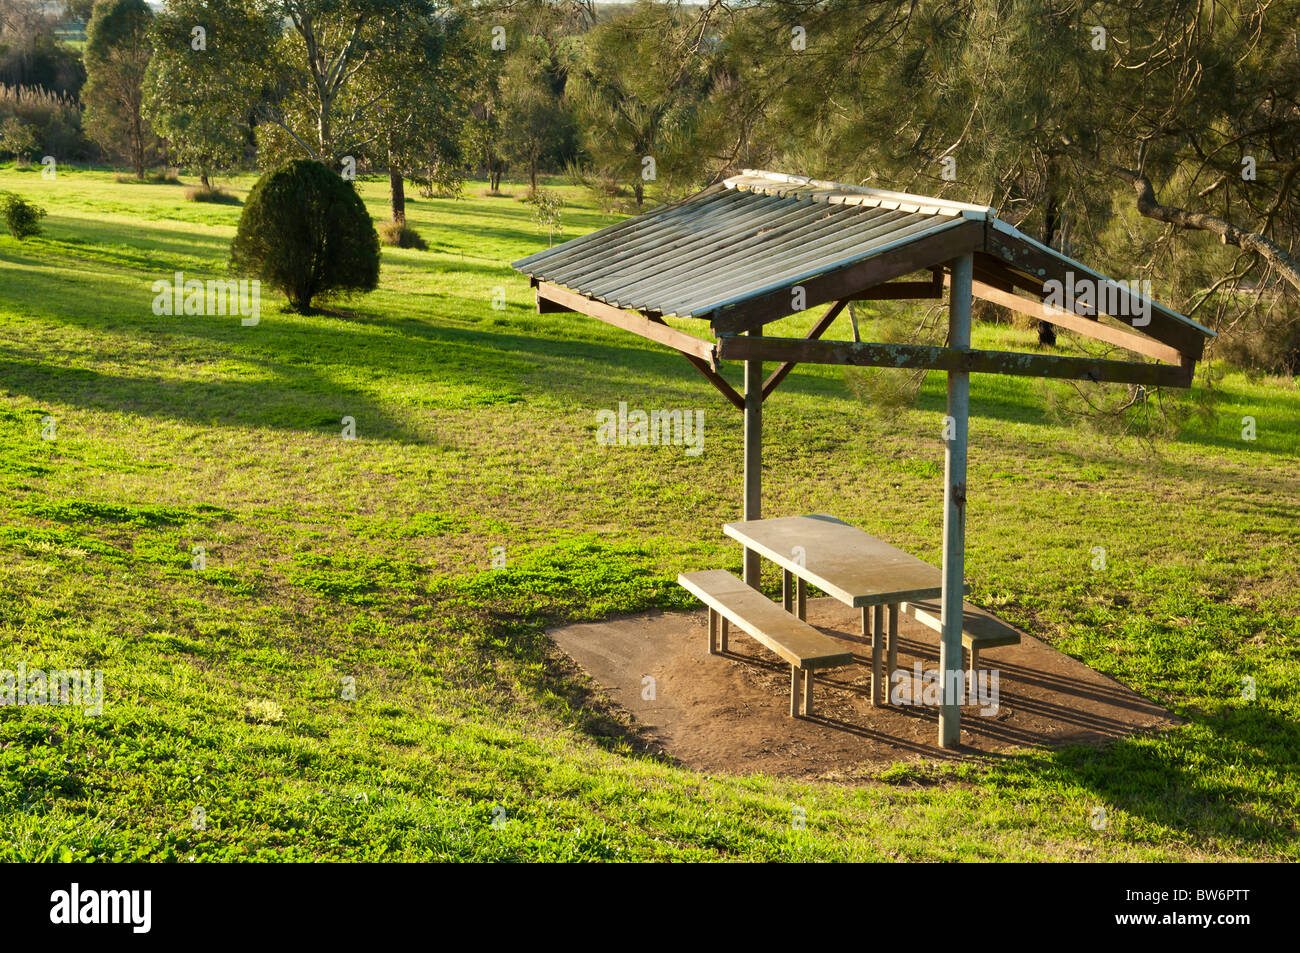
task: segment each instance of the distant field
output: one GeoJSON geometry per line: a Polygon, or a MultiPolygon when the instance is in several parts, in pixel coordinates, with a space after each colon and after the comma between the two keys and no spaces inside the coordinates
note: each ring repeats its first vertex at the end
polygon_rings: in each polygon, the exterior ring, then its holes
{"type": "MultiPolygon", "coordinates": [[[[464,201],[413,199],[408,213],[430,250],[385,250],[379,291],[304,318],[266,299],[256,328],[227,317],[155,317],[154,280],[220,275],[241,209],[186,202],[179,186],[118,184],[110,172],[62,170],[56,179],[0,166],[0,184],[48,208],[43,238],[0,244],[0,668],[103,668],[105,712],[0,706],[0,859],[1139,859],[1300,858],[1300,391],[1226,372],[1177,441],[1149,450],[1058,424],[1045,410],[1053,383],[973,378],[967,572],[976,602],[1180,714],[1185,726],[1095,750],[1035,751],[949,766],[906,761],[831,784],[699,775],[632,749],[621,722],[554,654],[542,628],[561,620],[691,605],[673,581],[680,570],[740,564],[720,525],[739,515],[741,417],[680,357],[576,314],[536,315],[527,283],[507,263],[545,245],[527,205],[468,183],[464,201]],[[706,410],[705,453],[597,445],[596,412],[619,405],[706,410]],[[1241,439],[1242,416],[1256,418],[1257,440],[1241,439]],[[341,439],[342,417],[356,418],[356,441],[341,439]],[[1092,570],[1094,546],[1106,549],[1106,570],[1092,570]],[[41,439],[44,417],[55,418],[56,440],[41,439]],[[807,830],[791,826],[793,808],[806,810],[807,830]],[[1098,805],[1108,814],[1104,831],[1089,823],[1098,805]],[[193,571],[194,546],[205,549],[206,569],[193,571]]],[[[890,418],[852,394],[842,370],[800,366],[766,406],[767,512],[831,512],[932,562],[940,558],[943,378],[928,380],[915,407],[890,418]]],[[[580,192],[562,184],[565,239],[609,223],[580,192]]],[[[1033,334],[1004,326],[979,329],[984,341],[1028,348],[1033,334]]],[[[360,185],[375,220],[387,217],[386,181],[360,185]]]]}

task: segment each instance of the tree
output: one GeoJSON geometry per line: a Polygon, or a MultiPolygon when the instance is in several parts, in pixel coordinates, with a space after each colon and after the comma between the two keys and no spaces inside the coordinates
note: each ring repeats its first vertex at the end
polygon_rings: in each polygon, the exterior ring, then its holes
{"type": "MultiPolygon", "coordinates": [[[[347,158],[353,163],[368,159],[381,168],[391,166],[409,174],[410,159],[430,143],[423,131],[447,122],[450,115],[443,90],[436,89],[441,47],[449,21],[439,0],[276,0],[271,8],[285,25],[264,65],[264,83],[271,93],[260,105],[259,146],[264,163],[278,163],[297,156],[308,156],[338,169],[347,158]]],[[[403,174],[391,178],[396,213],[404,218],[403,174]]],[[[459,133],[447,135],[438,127],[429,136],[436,143],[455,144],[459,133]]]]}
{"type": "Polygon", "coordinates": [[[100,0],[95,6],[88,26],[85,53],[87,80],[81,94],[86,107],[85,123],[90,134],[104,149],[127,157],[139,179],[143,179],[147,156],[154,143],[153,134],[143,114],[143,81],[151,56],[150,28],[154,16],[144,0],[100,0]]]}
{"type": "Polygon", "coordinates": [[[465,112],[463,107],[473,43],[464,17],[417,4],[399,18],[386,18],[377,23],[373,43],[389,52],[379,67],[358,74],[357,92],[369,96],[369,128],[363,129],[365,145],[360,150],[376,165],[388,168],[392,222],[404,228],[406,219],[405,183],[408,178],[427,188],[455,189],[459,182],[465,112]]]}
{"type": "Polygon", "coordinates": [[[567,49],[551,45],[544,36],[534,35],[526,38],[507,59],[501,81],[503,90],[501,124],[506,158],[528,168],[531,194],[536,193],[539,165],[546,159],[571,155],[575,149],[576,127],[573,117],[564,100],[567,49]]]}
{"type": "Polygon", "coordinates": [[[85,78],[85,72],[78,52],[59,39],[55,32],[59,20],[50,8],[55,4],[34,3],[30,0],[0,0],[0,84],[12,86],[35,86],[57,94],[78,95],[85,78]]]}
{"type": "Polygon", "coordinates": [[[231,249],[230,267],[236,272],[254,277],[283,292],[294,309],[306,314],[316,298],[344,292],[373,290],[377,286],[380,262],[378,237],[364,205],[352,185],[322,163],[300,158],[262,176],[249,193],[231,249]]]}
{"type": "Polygon", "coordinates": [[[1300,2],[1153,0],[1080,4],[1071,0],[960,0],[950,3],[769,0],[755,6],[710,4],[705,14],[720,35],[728,80],[711,108],[729,119],[715,161],[719,169],[768,164],[818,175],[989,203],[1014,224],[1075,257],[1097,259],[1111,275],[1152,279],[1157,295],[1219,329],[1255,327],[1261,342],[1287,341],[1290,355],[1276,358],[1300,371],[1300,190],[1300,52],[1295,32],[1300,2]],[[792,43],[792,25],[798,25],[803,43],[792,43]]]}
{"type": "Polygon", "coordinates": [[[4,219],[11,234],[20,241],[32,236],[39,235],[41,231],[39,220],[46,215],[45,209],[29,203],[15,192],[0,192],[0,216],[4,219]]]}
{"type": "Polygon", "coordinates": [[[639,0],[629,8],[598,24],[584,36],[583,52],[569,82],[583,129],[585,146],[599,170],[614,181],[631,185],[638,207],[643,203],[646,181],[653,181],[675,167],[698,168],[692,136],[701,107],[710,89],[713,73],[713,54],[697,20],[683,11],[678,4],[639,0]]]}
{"type": "Polygon", "coordinates": [[[248,65],[266,61],[278,30],[264,3],[254,0],[168,0],[165,10],[156,19],[153,32],[154,54],[146,73],[144,111],[156,132],[167,140],[179,163],[197,171],[204,189],[210,189],[212,173],[233,167],[242,158],[247,138],[248,119],[255,110],[263,92],[259,72],[248,65]]]}

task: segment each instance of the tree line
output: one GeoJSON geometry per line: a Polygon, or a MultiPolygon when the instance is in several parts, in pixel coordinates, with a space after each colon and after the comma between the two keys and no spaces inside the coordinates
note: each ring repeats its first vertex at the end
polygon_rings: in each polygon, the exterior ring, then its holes
{"type": "Polygon", "coordinates": [[[1037,239],[1129,279],[1151,279],[1159,295],[1228,336],[1224,351],[1242,363],[1291,374],[1300,370],[1300,266],[1297,262],[1300,161],[1300,0],[717,0],[596,4],[593,0],[168,0],[156,9],[140,0],[47,5],[43,22],[86,17],[84,57],[43,35],[30,3],[0,0],[0,81],[47,98],[48,126],[25,131],[12,93],[0,95],[0,154],[67,146],[75,113],[87,138],[142,176],[151,163],[170,160],[209,182],[226,171],[311,157],[335,169],[387,174],[394,222],[404,221],[406,187],[453,195],[466,175],[483,175],[494,191],[508,172],[526,177],[534,191],[542,174],[564,173],[613,205],[668,201],[745,167],[761,167],[987,203],[1037,239]]]}

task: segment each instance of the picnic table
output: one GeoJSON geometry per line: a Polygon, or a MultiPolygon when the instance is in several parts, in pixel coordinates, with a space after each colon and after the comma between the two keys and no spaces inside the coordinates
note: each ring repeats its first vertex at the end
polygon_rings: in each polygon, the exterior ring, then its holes
{"type": "MultiPolygon", "coordinates": [[[[942,594],[942,570],[828,514],[806,515],[725,523],[724,533],[781,567],[783,572],[782,599],[787,613],[794,607],[798,618],[806,621],[806,591],[809,584],[861,612],[862,636],[870,641],[872,652],[871,703],[880,704],[885,645],[884,616],[888,609],[888,674],[897,668],[898,612],[919,603],[930,604],[942,594]]],[[[929,626],[931,618],[917,618],[929,626]]]]}
{"type": "MultiPolygon", "coordinates": [[[[877,706],[889,697],[886,686],[897,668],[899,611],[937,632],[942,632],[942,570],[826,513],[725,523],[724,533],[783,568],[782,607],[724,569],[680,573],[678,582],[708,606],[708,653],[727,652],[729,625],[734,624],[791,665],[791,716],[811,716],[814,676],[816,672],[857,663],[857,658],[838,641],[811,627],[806,620],[806,592],[809,584],[861,612],[862,638],[872,649],[870,702],[877,706]],[[884,619],[887,608],[889,617],[887,641],[884,619]],[[888,669],[882,666],[887,647],[888,669]]],[[[969,658],[971,685],[975,684],[979,653],[982,649],[1020,643],[1019,633],[996,618],[962,600],[961,643],[969,658]]]]}

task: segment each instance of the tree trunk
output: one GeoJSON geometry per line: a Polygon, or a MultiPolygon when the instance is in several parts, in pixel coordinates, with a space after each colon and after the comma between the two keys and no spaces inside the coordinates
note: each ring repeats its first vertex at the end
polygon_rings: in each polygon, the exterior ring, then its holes
{"type": "Polygon", "coordinates": [[[143,125],[141,116],[137,105],[132,125],[133,134],[132,139],[132,158],[137,180],[144,181],[144,158],[143,125]]]}
{"type": "Polygon", "coordinates": [[[390,184],[392,220],[399,225],[404,226],[406,222],[404,176],[402,172],[393,165],[393,158],[390,153],[390,170],[389,174],[390,184]]]}
{"type": "Polygon", "coordinates": [[[638,208],[642,206],[644,197],[644,187],[641,179],[638,177],[634,182],[634,193],[636,204],[638,208]]]}
{"type": "Polygon", "coordinates": [[[530,162],[530,194],[536,195],[537,190],[537,161],[534,157],[530,162]]]}
{"type": "MultiPolygon", "coordinates": [[[[1044,222],[1043,243],[1049,247],[1055,247],[1053,243],[1057,229],[1057,205],[1055,193],[1051,188],[1049,177],[1049,188],[1044,216],[1044,222]]],[[[1045,321],[1038,321],[1038,339],[1041,346],[1052,346],[1056,344],[1056,335],[1054,326],[1045,321]]]]}

